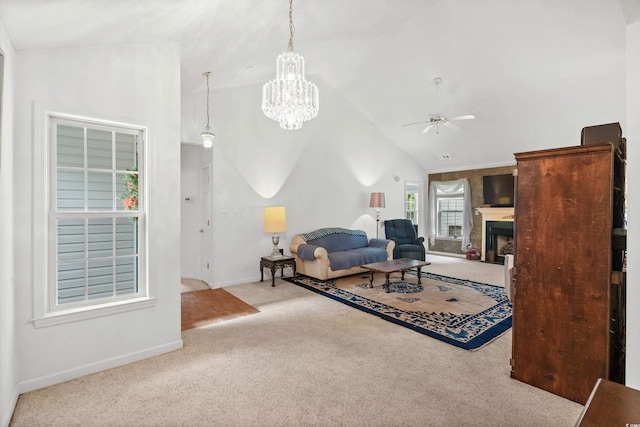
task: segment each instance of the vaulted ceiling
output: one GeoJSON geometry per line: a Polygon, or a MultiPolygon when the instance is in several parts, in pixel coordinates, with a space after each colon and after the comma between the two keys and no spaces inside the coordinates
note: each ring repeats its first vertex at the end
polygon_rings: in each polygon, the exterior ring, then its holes
{"type": "MultiPolygon", "coordinates": [[[[295,50],[306,58],[308,80],[318,79],[340,93],[391,142],[396,144],[430,172],[513,163],[513,152],[578,144],[580,131],[583,126],[619,121],[625,126],[625,24],[640,21],[640,0],[551,0],[529,1],[497,0],[295,0],[293,8],[295,50]],[[423,125],[401,127],[405,124],[428,119],[429,112],[449,115],[474,114],[477,119],[458,122],[464,129],[456,130],[442,125],[422,135],[423,125]],[[436,97],[435,77],[441,77],[440,97],[436,97]]],[[[181,46],[181,72],[183,96],[203,91],[203,71],[211,71],[212,90],[263,83],[274,77],[276,56],[285,50],[289,37],[288,15],[289,3],[285,0],[0,0],[0,16],[17,51],[87,46],[178,41],[181,46]]],[[[320,113],[332,106],[321,101],[320,113]]]]}

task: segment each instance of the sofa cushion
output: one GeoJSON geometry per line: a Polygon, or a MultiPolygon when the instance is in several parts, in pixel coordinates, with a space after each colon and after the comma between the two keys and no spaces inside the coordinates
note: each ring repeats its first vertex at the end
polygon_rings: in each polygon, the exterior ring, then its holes
{"type": "MultiPolygon", "coordinates": [[[[329,234],[323,235],[313,239],[306,238],[306,235],[303,234],[308,244],[324,247],[329,253],[334,252],[357,248],[360,247],[366,247],[368,243],[368,239],[365,232],[361,230],[352,230],[336,231],[344,229],[324,229],[332,231],[329,234]]],[[[322,229],[315,233],[324,231],[322,229]]]]}
{"type": "Polygon", "coordinates": [[[342,251],[328,252],[328,257],[330,261],[330,267],[332,271],[347,269],[365,264],[383,261],[387,260],[388,255],[385,249],[366,247],[342,251]]]}
{"type": "Polygon", "coordinates": [[[362,261],[359,265],[367,264],[377,262],[386,261],[388,256],[386,249],[382,248],[369,247],[353,249],[346,252],[356,253],[362,256],[362,261]]]}
{"type": "Polygon", "coordinates": [[[347,269],[364,264],[365,264],[363,255],[351,250],[346,251],[338,251],[328,252],[328,256],[330,263],[330,269],[334,271],[347,269]]]}

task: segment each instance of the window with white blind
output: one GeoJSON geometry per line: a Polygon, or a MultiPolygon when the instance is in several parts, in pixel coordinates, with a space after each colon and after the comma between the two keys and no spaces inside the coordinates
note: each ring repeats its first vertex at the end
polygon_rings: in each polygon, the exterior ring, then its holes
{"type": "Polygon", "coordinates": [[[145,296],[146,287],[142,286],[144,227],[144,217],[143,129],[98,122],[51,117],[49,129],[49,249],[48,312],[73,308],[93,306],[145,296]]]}
{"type": "Polygon", "coordinates": [[[438,196],[438,229],[437,227],[438,232],[437,236],[441,238],[457,238],[462,235],[463,215],[464,202],[462,196],[438,196]]]}
{"type": "Polygon", "coordinates": [[[431,181],[429,185],[427,227],[427,235],[431,246],[436,245],[436,239],[455,239],[460,242],[461,250],[465,251],[470,243],[470,235],[473,225],[471,194],[468,178],[462,178],[457,180],[447,181],[431,181]]]}

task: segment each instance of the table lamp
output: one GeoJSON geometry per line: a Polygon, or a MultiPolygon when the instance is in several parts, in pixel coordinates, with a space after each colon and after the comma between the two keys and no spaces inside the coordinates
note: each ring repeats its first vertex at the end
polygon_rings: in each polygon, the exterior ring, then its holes
{"type": "Polygon", "coordinates": [[[286,218],[285,207],[278,206],[280,207],[264,207],[264,232],[269,233],[273,233],[272,238],[273,248],[272,257],[278,257],[282,256],[278,248],[279,240],[278,232],[286,232],[286,218]]]}

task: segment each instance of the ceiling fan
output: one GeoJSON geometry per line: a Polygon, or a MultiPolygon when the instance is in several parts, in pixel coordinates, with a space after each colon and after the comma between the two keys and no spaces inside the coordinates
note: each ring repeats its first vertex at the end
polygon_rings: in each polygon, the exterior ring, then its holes
{"type": "MultiPolygon", "coordinates": [[[[447,117],[440,113],[432,113],[427,120],[411,123],[406,124],[402,125],[402,127],[415,125],[420,124],[426,124],[426,126],[421,133],[424,134],[430,130],[434,126],[436,126],[436,132],[440,124],[458,130],[463,127],[453,122],[453,121],[473,119],[476,117],[470,114],[466,115],[462,115],[451,117],[447,117]]],[[[439,99],[439,87],[443,80],[439,77],[434,79],[436,86],[439,99]]]]}

